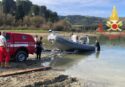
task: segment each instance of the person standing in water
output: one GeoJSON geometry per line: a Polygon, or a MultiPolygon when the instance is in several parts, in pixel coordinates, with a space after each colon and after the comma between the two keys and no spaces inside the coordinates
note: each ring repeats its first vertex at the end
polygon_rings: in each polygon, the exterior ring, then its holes
{"type": "Polygon", "coordinates": [[[96,51],[100,51],[100,44],[98,40],[96,40],[96,45],[95,43],[96,49],[96,51]]]}

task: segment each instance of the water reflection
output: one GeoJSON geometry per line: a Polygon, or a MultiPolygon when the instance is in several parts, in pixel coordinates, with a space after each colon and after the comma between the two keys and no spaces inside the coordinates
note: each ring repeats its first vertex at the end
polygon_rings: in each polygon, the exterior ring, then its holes
{"type": "MultiPolygon", "coordinates": [[[[52,51],[52,56],[50,53],[51,56],[48,57],[53,57],[54,59],[52,64],[51,62],[52,65],[57,66],[67,65],[71,63],[72,62],[76,61],[80,59],[85,59],[89,57],[87,56],[92,56],[90,55],[94,53],[86,53],[82,54],[84,53],[80,54],[70,54],[64,53],[58,54],[60,53],[54,53],[55,54],[57,55],[53,55],[53,53],[53,52],[52,51]]],[[[123,37],[119,36],[118,38],[114,36],[111,36],[114,38],[109,40],[109,37],[107,36],[101,36],[97,38],[99,39],[101,46],[101,48],[103,47],[104,48],[106,47],[106,49],[103,49],[102,50],[106,50],[104,52],[108,49],[110,49],[117,50],[115,49],[117,48],[113,49],[113,47],[118,47],[118,46],[125,47],[124,43],[125,45],[125,37],[123,37]],[[104,47],[102,46],[106,46],[104,47]]],[[[97,37],[90,37],[90,44],[95,43],[95,41],[97,37]]],[[[96,52],[95,54],[95,58],[100,59],[98,58],[102,58],[100,56],[100,52],[96,52]]],[[[109,54],[107,53],[108,54],[103,53],[101,50],[101,54],[103,54],[103,56],[105,56],[109,54]]]]}
{"type": "MultiPolygon", "coordinates": [[[[89,55],[84,57],[84,59],[82,59],[76,64],[74,64],[69,68],[65,71],[65,75],[66,74],[77,77],[81,79],[97,82],[94,87],[97,87],[97,84],[106,82],[107,83],[111,85],[108,87],[125,87],[125,83],[124,85],[125,79],[125,62],[124,64],[125,58],[124,59],[125,53],[125,40],[124,36],[122,39],[121,37],[119,38],[110,40],[106,37],[101,36],[100,38],[99,38],[102,45],[101,46],[102,50],[99,52],[94,53],[96,54],[89,55]]],[[[108,86],[103,86],[106,87],[108,86]]]]}
{"type": "Polygon", "coordinates": [[[100,51],[97,51],[96,54],[96,55],[97,60],[100,56],[100,51]]]}
{"type": "Polygon", "coordinates": [[[42,58],[43,63],[42,61],[41,66],[50,66],[56,68],[56,67],[63,68],[67,69],[71,67],[75,64],[75,65],[85,58],[87,58],[87,56],[89,56],[95,53],[93,52],[89,52],[78,54],[73,54],[69,53],[71,54],[65,52],[61,54],[59,53],[61,55],[56,54],[50,55],[52,56],[48,56],[44,58],[42,58]]]}
{"type": "Polygon", "coordinates": [[[104,45],[113,46],[111,45],[115,46],[120,45],[121,46],[125,46],[124,43],[125,45],[125,36],[118,36],[117,38],[117,35],[114,35],[104,36],[103,35],[99,37],[99,41],[100,41],[102,45],[104,45]]]}
{"type": "Polygon", "coordinates": [[[48,67],[50,67],[54,59],[53,57],[51,58],[43,58],[43,63],[42,61],[41,66],[48,67]]]}
{"type": "MultiPolygon", "coordinates": [[[[101,51],[99,52],[93,53],[75,54],[62,54],[64,55],[60,57],[62,58],[58,58],[58,56],[55,57],[53,61],[52,61],[50,65],[53,65],[51,66],[56,67],[65,68],[65,70],[64,74],[66,74],[77,77],[81,79],[87,80],[95,82],[97,82],[97,84],[102,83],[108,83],[112,85],[109,87],[125,87],[125,72],[125,57],[124,59],[125,53],[125,37],[121,37],[115,38],[109,40],[109,38],[104,36],[100,36],[99,39],[99,40],[101,44],[101,51]]],[[[95,42],[96,37],[90,37],[91,44],[95,42]]],[[[107,87],[109,86],[105,86],[103,87],[107,87]]],[[[97,87],[97,86],[98,85],[94,86],[97,87]]],[[[100,85],[99,87],[101,87],[100,85]]]]}

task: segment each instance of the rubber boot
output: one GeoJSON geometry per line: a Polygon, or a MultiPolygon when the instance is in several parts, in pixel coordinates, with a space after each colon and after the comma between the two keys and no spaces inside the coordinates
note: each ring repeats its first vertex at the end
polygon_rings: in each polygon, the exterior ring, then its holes
{"type": "Polygon", "coordinates": [[[1,69],[2,68],[4,68],[4,63],[2,61],[0,64],[1,69]]]}
{"type": "Polygon", "coordinates": [[[5,68],[9,68],[10,67],[8,62],[5,62],[5,68]]]}

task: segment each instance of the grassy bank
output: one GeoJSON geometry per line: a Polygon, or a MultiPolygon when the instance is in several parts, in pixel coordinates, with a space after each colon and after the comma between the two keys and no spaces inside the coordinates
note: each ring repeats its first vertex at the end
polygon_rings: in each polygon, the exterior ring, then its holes
{"type": "MultiPolygon", "coordinates": [[[[24,33],[30,34],[33,35],[46,36],[50,33],[47,32],[49,31],[41,28],[28,29],[30,28],[14,28],[12,29],[1,29],[0,31],[11,32],[24,33]]],[[[86,35],[93,36],[97,36],[101,34],[98,32],[92,32],[88,31],[90,32],[73,32],[76,34],[80,36],[86,35]]],[[[58,31],[58,33],[64,36],[69,36],[70,38],[70,36],[72,32],[73,31],[58,31]]]]}
{"type": "Polygon", "coordinates": [[[8,29],[0,30],[1,31],[9,32],[13,32],[26,33],[47,33],[48,31],[49,30],[39,29],[41,28],[37,29],[26,29],[28,28],[23,29],[19,29],[15,28],[17,29],[8,29]]]}

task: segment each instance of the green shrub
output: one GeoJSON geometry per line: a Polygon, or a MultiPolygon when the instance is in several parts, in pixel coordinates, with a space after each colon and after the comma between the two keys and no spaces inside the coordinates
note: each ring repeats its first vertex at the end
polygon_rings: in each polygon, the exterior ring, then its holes
{"type": "Polygon", "coordinates": [[[64,30],[65,31],[69,31],[71,29],[71,25],[68,21],[64,20],[61,20],[55,23],[54,24],[53,29],[54,27],[54,30],[60,31],[64,30]]]}
{"type": "Polygon", "coordinates": [[[33,16],[35,17],[31,17],[30,20],[31,24],[38,28],[41,27],[43,27],[41,26],[45,23],[45,19],[43,17],[37,16],[33,16]]]}

